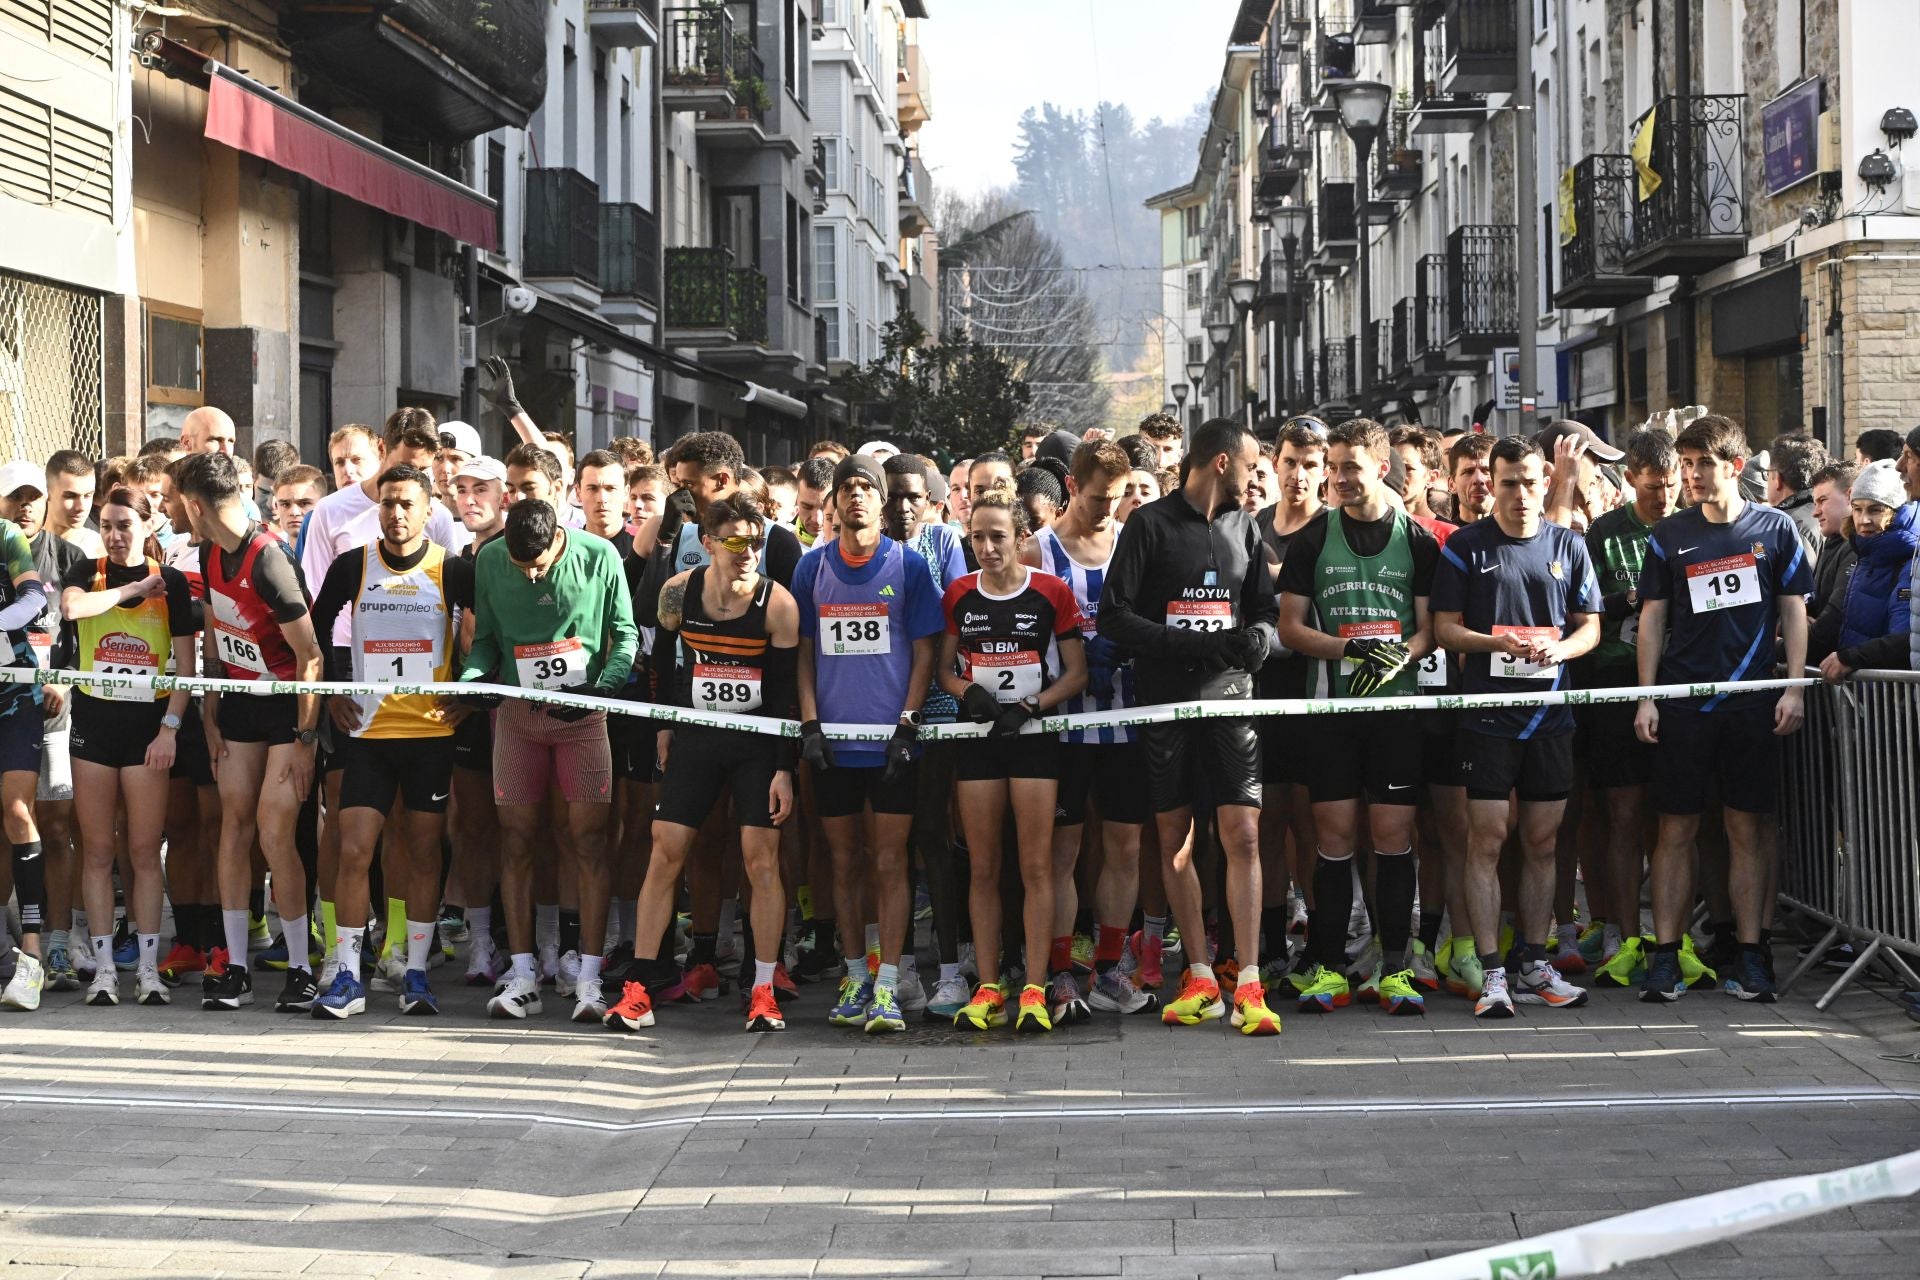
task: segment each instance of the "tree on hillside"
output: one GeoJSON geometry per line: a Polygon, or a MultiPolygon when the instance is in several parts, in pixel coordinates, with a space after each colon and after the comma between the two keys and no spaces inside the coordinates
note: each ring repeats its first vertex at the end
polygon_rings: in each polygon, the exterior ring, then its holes
{"type": "Polygon", "coordinates": [[[867,420],[885,427],[888,438],[903,449],[948,458],[970,457],[992,449],[1009,448],[1031,393],[999,351],[953,331],[929,345],[929,334],[910,311],[903,311],[882,329],[882,353],[877,359],[834,380],[867,420]]]}

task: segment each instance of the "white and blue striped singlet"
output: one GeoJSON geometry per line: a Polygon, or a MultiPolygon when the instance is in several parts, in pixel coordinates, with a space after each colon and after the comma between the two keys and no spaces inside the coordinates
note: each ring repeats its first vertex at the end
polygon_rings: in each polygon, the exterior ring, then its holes
{"type": "MultiPolygon", "coordinates": [[[[1110,668],[1111,695],[1099,698],[1091,691],[1096,678],[1095,647],[1096,625],[1106,570],[1112,560],[1095,567],[1085,567],[1074,560],[1051,528],[1043,528],[1038,535],[1046,571],[1064,580],[1071,589],[1081,613],[1083,636],[1088,643],[1089,689],[1062,704],[1063,714],[1126,709],[1136,706],[1133,666],[1128,660],[1110,668]]],[[[1063,743],[1098,745],[1130,742],[1135,730],[1112,726],[1069,730],[1060,734],[1063,743]]]]}

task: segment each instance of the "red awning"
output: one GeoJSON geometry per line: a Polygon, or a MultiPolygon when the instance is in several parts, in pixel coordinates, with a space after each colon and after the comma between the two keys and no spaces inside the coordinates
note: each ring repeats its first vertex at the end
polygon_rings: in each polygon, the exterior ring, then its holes
{"type": "Polygon", "coordinates": [[[219,63],[208,63],[209,99],[205,136],[288,169],[352,199],[443,232],[464,243],[492,251],[499,248],[497,209],[493,200],[332,121],[219,63]]]}

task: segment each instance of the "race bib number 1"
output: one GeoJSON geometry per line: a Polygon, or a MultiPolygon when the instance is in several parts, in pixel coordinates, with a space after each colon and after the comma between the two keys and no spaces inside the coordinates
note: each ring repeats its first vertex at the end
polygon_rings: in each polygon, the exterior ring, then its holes
{"type": "Polygon", "coordinates": [[[973,681],[991,690],[999,703],[1011,704],[1040,694],[1043,684],[1043,667],[1038,652],[972,654],[970,665],[973,681]]]}
{"type": "Polygon", "coordinates": [[[1201,631],[1224,631],[1232,628],[1232,604],[1225,600],[1180,600],[1168,602],[1166,624],[1169,628],[1201,631]]]}
{"type": "Polygon", "coordinates": [[[713,712],[745,713],[757,710],[761,706],[762,684],[759,668],[753,667],[695,663],[692,670],[693,703],[697,708],[713,712]]]}
{"type": "MultiPolygon", "coordinates": [[[[1556,678],[1559,672],[1558,665],[1538,665],[1516,655],[1504,653],[1493,653],[1489,671],[1493,677],[1519,679],[1556,678]]],[[[1497,637],[1512,635],[1527,643],[1535,645],[1550,643],[1561,638],[1562,633],[1558,628],[1513,626],[1496,624],[1491,631],[1497,637]]]]}
{"type": "Polygon", "coordinates": [[[587,676],[587,657],[579,638],[567,638],[547,643],[516,646],[514,652],[518,682],[521,686],[547,690],[562,690],[585,684],[587,676]]]}
{"type": "Polygon", "coordinates": [[[432,681],[436,667],[433,642],[428,639],[366,640],[363,646],[363,666],[371,678],[398,683],[427,683],[432,681]]]}
{"type": "Polygon", "coordinates": [[[874,656],[887,654],[891,648],[889,607],[882,603],[828,604],[820,606],[819,643],[821,652],[829,656],[874,656]]]}
{"type": "Polygon", "coordinates": [[[1760,603],[1757,557],[1750,553],[1725,557],[1700,564],[1687,566],[1686,574],[1691,606],[1696,613],[1705,613],[1760,603]]]}

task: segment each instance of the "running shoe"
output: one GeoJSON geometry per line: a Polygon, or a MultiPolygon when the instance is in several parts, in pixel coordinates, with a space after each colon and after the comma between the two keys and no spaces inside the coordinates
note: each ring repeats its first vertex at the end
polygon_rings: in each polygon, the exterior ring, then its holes
{"type": "Polygon", "coordinates": [[[1596,919],[1591,921],[1579,933],[1577,943],[1579,953],[1590,968],[1599,966],[1607,958],[1606,945],[1609,929],[1607,922],[1596,919]]]}
{"type": "Polygon", "coordinates": [[[227,963],[225,949],[216,949],[217,968],[208,968],[202,979],[203,1010],[236,1010],[253,1002],[253,986],[250,973],[245,966],[227,963]]]}
{"type": "Polygon", "coordinates": [[[1136,964],[1136,983],[1144,990],[1157,991],[1164,985],[1163,960],[1165,946],[1164,939],[1151,937],[1142,932],[1136,932],[1130,937],[1129,945],[1136,964]]]}
{"type": "Polygon", "coordinates": [[[1727,992],[1744,1001],[1772,1004],[1777,1001],[1776,985],[1765,964],[1763,955],[1759,951],[1743,950],[1731,976],[1725,981],[1724,988],[1727,992]]]}
{"type": "Polygon", "coordinates": [[[1094,972],[1095,952],[1094,938],[1086,933],[1076,932],[1072,935],[1070,956],[1075,975],[1089,975],[1094,972]]]}
{"type": "Polygon", "coordinates": [[[401,952],[387,951],[378,958],[373,967],[373,973],[368,985],[371,990],[387,993],[396,993],[401,990],[406,970],[402,948],[401,952]]]}
{"type": "Polygon", "coordinates": [[[570,949],[560,956],[555,983],[555,996],[564,999],[572,996],[579,980],[581,956],[578,951],[570,949]]]}
{"type": "Polygon", "coordinates": [[[1297,994],[1297,1006],[1301,1012],[1324,1013],[1348,1005],[1351,999],[1350,984],[1345,975],[1322,964],[1316,964],[1293,979],[1297,994]]]}
{"type": "Polygon", "coordinates": [[[1352,982],[1353,975],[1348,975],[1349,981],[1353,988],[1353,994],[1363,1001],[1379,1002],[1381,993],[1381,985],[1383,974],[1383,966],[1377,966],[1357,983],[1352,982]]]}
{"type": "Polygon", "coordinates": [[[1454,994],[1469,999],[1478,999],[1483,992],[1485,981],[1485,970],[1473,948],[1472,940],[1463,938],[1455,948],[1450,972],[1446,980],[1447,989],[1454,994]]]}
{"type": "MultiPolygon", "coordinates": [[[[75,935],[69,948],[69,959],[79,980],[83,983],[90,982],[94,976],[96,967],[91,952],[91,948],[84,933],[75,930],[75,935]]],[[[0,975],[6,972],[5,965],[10,962],[10,951],[0,955],[0,975]]],[[[0,942],[0,951],[6,947],[6,943],[0,942]]]]}
{"type": "MultiPolygon", "coordinates": [[[[761,1032],[782,1031],[786,1026],[773,985],[769,983],[753,987],[750,996],[745,1029],[749,1032],[761,1032]]],[[[628,984],[631,988],[639,984],[628,984]]],[[[610,1010],[608,1017],[614,1016],[610,1010]]]]}
{"type": "Polygon", "coordinates": [[[103,1007],[117,1006],[120,1000],[118,985],[119,977],[117,969],[97,969],[94,979],[88,986],[85,1002],[88,1006],[103,1007]]]}
{"type": "Polygon", "coordinates": [[[1384,961],[1384,954],[1377,936],[1367,935],[1356,947],[1356,941],[1350,938],[1346,951],[1347,962],[1343,973],[1351,980],[1364,981],[1371,975],[1379,971],[1384,961]]]}
{"type": "Polygon", "coordinates": [[[39,1007],[45,980],[45,968],[40,959],[15,948],[10,955],[14,965],[13,975],[0,992],[0,1006],[23,1011],[33,1011],[39,1007]]]}
{"type": "MultiPolygon", "coordinates": [[[[1696,953],[1692,936],[1683,933],[1679,954],[1679,961],[1681,973],[1689,988],[1701,986],[1703,980],[1710,982],[1717,980],[1721,965],[1712,963],[1710,957],[1702,957],[1696,953]]],[[[1738,956],[1737,950],[1732,960],[1737,964],[1738,956]]]]}
{"type": "Polygon", "coordinates": [[[325,991],[311,1001],[311,1016],[317,1020],[343,1020],[366,1012],[367,988],[349,969],[339,968],[325,991]]]}
{"type": "Polygon", "coordinates": [[[1250,979],[1237,987],[1234,994],[1230,1025],[1248,1036],[1281,1034],[1281,1020],[1267,1005],[1263,983],[1255,979],[1250,979]]]}
{"type": "Polygon", "coordinates": [[[1381,1008],[1391,1015],[1412,1016],[1424,1015],[1425,1010],[1424,999],[1414,970],[1410,968],[1384,976],[1377,985],[1375,996],[1381,1008]]]}
{"type": "Polygon", "coordinates": [[[481,933],[473,938],[469,950],[468,966],[465,975],[465,984],[470,987],[487,987],[495,985],[502,971],[501,959],[489,934],[481,933]]]}
{"type": "Polygon", "coordinates": [[[1090,1020],[1091,1011],[1072,973],[1062,972],[1054,975],[1048,987],[1048,997],[1050,1020],[1055,1025],[1071,1025],[1090,1020]]]}
{"type": "Polygon", "coordinates": [[[467,943],[470,939],[471,931],[462,909],[449,906],[443,904],[436,925],[442,943],[448,950],[450,959],[452,946],[467,943]]]}
{"type": "Polygon", "coordinates": [[[249,953],[261,951],[270,945],[273,940],[266,916],[250,916],[248,942],[249,953]]]}
{"type": "Polygon", "coordinates": [[[1219,958],[1213,966],[1216,980],[1224,997],[1230,998],[1238,984],[1240,972],[1240,966],[1236,958],[1228,956],[1219,958]]]}
{"type": "Polygon", "coordinates": [[[589,980],[576,980],[571,991],[576,1001],[570,1020],[576,1023],[601,1024],[609,1011],[600,980],[596,977],[589,980]]]}
{"type": "Polygon", "coordinates": [[[915,892],[913,918],[916,922],[931,921],[933,914],[933,908],[927,886],[923,883],[916,886],[915,892]]]}
{"type": "Polygon", "coordinates": [[[899,1002],[897,989],[875,985],[872,990],[872,997],[866,1011],[864,1029],[867,1034],[871,1035],[905,1031],[907,1026],[905,1015],[899,1002]]]}
{"type": "Polygon", "coordinates": [[[955,1016],[954,1025],[961,1029],[982,1031],[1005,1026],[1007,1019],[1005,991],[1000,985],[982,982],[975,990],[971,998],[955,1016]]]}
{"type": "Polygon", "coordinates": [[[322,991],[329,989],[334,979],[341,970],[342,966],[337,954],[329,954],[325,958],[317,972],[316,981],[318,988],[322,991]]]}
{"type": "MultiPolygon", "coordinates": [[[[1725,926],[1713,930],[1705,952],[1699,958],[1706,969],[1714,971],[1726,970],[1730,972],[1737,965],[1740,954],[1740,943],[1732,926],[1725,926]]],[[[1689,976],[1689,985],[1697,985],[1699,979],[1689,976]]],[[[1683,936],[1683,943],[1691,943],[1691,937],[1683,936]]],[[[1688,965],[1683,961],[1683,974],[1688,965]]]]}
{"type": "Polygon", "coordinates": [[[928,997],[915,962],[904,956],[899,968],[895,988],[895,996],[901,1012],[909,1017],[923,1016],[928,1006],[928,997]]]}
{"type": "Polygon", "coordinates": [[[181,985],[188,976],[204,972],[207,966],[207,960],[199,948],[176,941],[158,968],[159,979],[171,988],[181,985]]]}
{"type": "Polygon", "coordinates": [[[276,999],[275,1008],[277,1012],[308,1012],[319,993],[317,982],[311,970],[306,968],[290,968],[287,972],[288,976],[281,993],[276,999]]]}
{"type": "Polygon", "coordinates": [[[1138,990],[1129,976],[1117,967],[1096,977],[1089,999],[1091,1010],[1127,1015],[1140,1013],[1154,1008],[1157,1002],[1155,996],[1138,990]]]}
{"type": "Polygon", "coordinates": [[[1218,982],[1211,978],[1196,977],[1189,968],[1185,973],[1180,991],[1177,998],[1163,1007],[1162,1020],[1164,1024],[1192,1026],[1224,1016],[1227,1012],[1218,982]]]}
{"type": "Polygon", "coordinates": [[[1623,944],[1623,936],[1619,928],[1610,922],[1603,925],[1598,958],[1595,964],[1604,964],[1615,956],[1623,944]]]}
{"type": "Polygon", "coordinates": [[[686,970],[683,980],[683,990],[679,997],[681,1003],[692,1003],[718,999],[722,992],[723,982],[717,969],[713,964],[702,963],[686,970]]]}
{"type": "MultiPolygon", "coordinates": [[[[254,968],[278,971],[285,971],[289,966],[289,953],[284,935],[275,935],[267,947],[259,949],[253,956],[254,968]]],[[[119,965],[119,951],[116,945],[116,965],[119,965]]]]}
{"type": "Polygon", "coordinates": [[[1453,963],[1459,939],[1456,935],[1450,934],[1447,938],[1439,944],[1434,957],[1436,968],[1443,984],[1452,975],[1453,963]]]}
{"type": "Polygon", "coordinates": [[[829,944],[800,952],[793,973],[802,982],[837,981],[846,975],[846,967],[836,948],[829,944]]]}
{"type": "Polygon", "coordinates": [[[500,988],[488,1001],[487,1010],[489,1016],[495,1018],[523,1019],[543,1014],[543,1006],[539,984],[536,977],[510,971],[500,988]]]}
{"type": "Polygon", "coordinates": [[[601,1024],[611,1030],[633,1032],[654,1025],[654,1015],[649,994],[645,986],[637,981],[628,981],[623,984],[621,999],[608,1009],[601,1024]]]}
{"type": "Polygon", "coordinates": [[[1288,923],[1287,930],[1290,935],[1304,935],[1308,928],[1308,912],[1303,893],[1295,886],[1289,888],[1286,900],[1288,912],[1288,923]]]}
{"type": "Polygon", "coordinates": [[[1430,992],[1438,992],[1441,988],[1441,983],[1434,959],[1420,940],[1416,938],[1409,943],[1409,964],[1413,984],[1430,992]]]}
{"type": "Polygon", "coordinates": [[[1520,1003],[1541,1004],[1556,1008],[1572,1008],[1587,1004],[1588,991],[1566,982],[1558,966],[1546,961],[1526,961],[1512,984],[1512,997],[1520,1003]]]}
{"type": "Polygon", "coordinates": [[[171,1001],[171,993],[167,986],[163,983],[154,969],[149,968],[136,970],[136,1003],[143,1006],[155,1007],[169,1005],[171,1001]]]}
{"type": "Polygon", "coordinates": [[[1599,965],[1595,973],[1595,982],[1600,985],[1625,988],[1639,985],[1645,980],[1647,972],[1647,957],[1642,937],[1638,935],[1629,935],[1622,938],[1617,951],[1599,965]]]}
{"type": "Polygon", "coordinates": [[[1557,927],[1554,936],[1553,955],[1549,958],[1553,968],[1563,975],[1585,973],[1589,967],[1580,947],[1580,930],[1578,924],[1564,924],[1557,927]]]}
{"type": "Polygon", "coordinates": [[[1646,974],[1639,997],[1642,1002],[1677,1001],[1690,986],[1683,976],[1679,954],[1673,951],[1653,950],[1648,955],[1646,974]]]}
{"type": "Polygon", "coordinates": [[[964,978],[956,974],[937,983],[929,999],[924,1015],[928,1021],[939,1020],[952,1021],[968,1003],[971,994],[964,978]]]}
{"type": "Polygon", "coordinates": [[[47,973],[45,983],[48,988],[56,992],[76,991],[81,985],[76,971],[73,966],[67,944],[53,944],[49,949],[45,965],[47,973]]]}
{"type": "Polygon", "coordinates": [[[1047,989],[1037,984],[1028,984],[1023,987],[1019,998],[1015,1029],[1016,1033],[1045,1033],[1054,1030],[1054,1023],[1049,1010],[1047,989]]]}
{"type": "Polygon", "coordinates": [[[549,941],[538,945],[536,953],[536,968],[541,986],[553,986],[558,978],[560,956],[557,941],[549,941]]]}
{"type": "Polygon", "coordinates": [[[425,971],[407,970],[404,975],[398,1000],[400,1013],[410,1016],[436,1016],[439,1011],[437,998],[431,989],[425,971]]]}
{"type": "Polygon", "coordinates": [[[957,961],[959,974],[970,984],[977,982],[979,975],[976,953],[971,940],[960,944],[957,950],[957,961]]]}
{"type": "Polygon", "coordinates": [[[783,962],[776,964],[771,984],[775,992],[777,998],[787,1000],[798,999],[801,990],[789,974],[787,965],[783,962]]]}
{"type": "Polygon", "coordinates": [[[873,998],[873,985],[870,980],[850,975],[841,980],[837,1002],[829,1014],[829,1022],[833,1025],[846,1027],[863,1028],[866,1022],[867,1012],[873,998]]]}
{"type": "Polygon", "coordinates": [[[1502,967],[1485,971],[1483,987],[1475,1005],[1474,1017],[1485,1020],[1510,1019],[1515,1016],[1515,1008],[1513,1000],[1509,993],[1506,970],[1502,967]]]}

